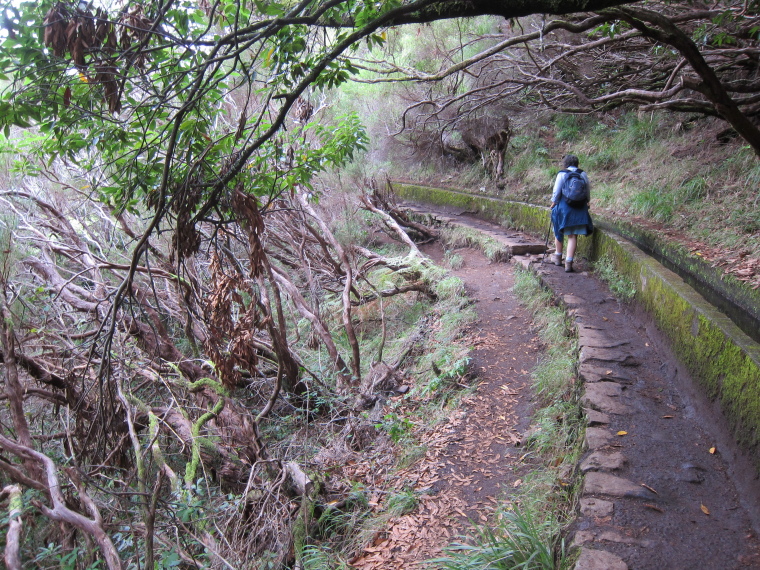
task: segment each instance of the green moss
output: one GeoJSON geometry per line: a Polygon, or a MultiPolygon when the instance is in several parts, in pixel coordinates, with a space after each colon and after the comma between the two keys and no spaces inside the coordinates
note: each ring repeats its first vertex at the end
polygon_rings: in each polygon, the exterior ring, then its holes
{"type": "MultiPolygon", "coordinates": [[[[609,218],[598,214],[593,214],[595,223],[599,228],[609,230],[630,240],[654,255],[717,291],[741,310],[760,320],[760,288],[756,289],[715,267],[709,262],[680,244],[669,241],[658,233],[627,221],[609,218]]],[[[484,218],[497,223],[509,220],[509,227],[526,231],[544,238],[549,224],[549,209],[534,205],[500,199],[492,196],[473,194],[453,189],[437,188],[394,182],[393,189],[400,197],[417,202],[461,208],[465,211],[476,212],[484,218]]],[[[596,238],[579,240],[578,255],[596,260],[600,256],[595,250],[596,238]]]]}
{"type": "MultiPolygon", "coordinates": [[[[760,347],[750,339],[726,316],[710,305],[679,277],[629,244],[601,233],[596,240],[598,251],[614,260],[617,270],[637,283],[639,291],[636,297],[652,315],[659,328],[670,338],[675,352],[700,384],[708,397],[719,402],[737,441],[745,449],[754,450],[760,447],[760,347]]],[[[756,467],[760,473],[760,458],[756,467]]]]}
{"type": "Polygon", "coordinates": [[[201,428],[209,421],[217,417],[224,407],[224,399],[220,398],[216,403],[211,411],[205,413],[200,416],[197,421],[192,424],[191,431],[192,438],[191,445],[191,461],[187,463],[184,481],[187,488],[190,489],[194,481],[201,457],[200,449],[202,441],[200,434],[201,428]]]}
{"type": "Polygon", "coordinates": [[[14,485],[10,487],[10,494],[8,510],[9,514],[9,518],[16,518],[22,515],[23,507],[23,502],[22,495],[18,486],[14,485]]]}
{"type": "Polygon", "coordinates": [[[760,445],[760,378],[758,372],[758,354],[754,360],[747,352],[735,344],[731,343],[714,323],[703,315],[698,315],[696,321],[698,333],[695,337],[695,355],[699,356],[700,363],[708,374],[705,375],[709,385],[721,402],[722,406],[741,445],[751,449],[760,445]]]}
{"type": "MultiPolygon", "coordinates": [[[[151,444],[151,451],[155,464],[162,470],[166,464],[165,458],[159,444],[159,421],[157,416],[152,411],[148,411],[148,425],[151,444]]],[[[177,477],[173,470],[169,469],[167,472],[169,476],[172,490],[175,491],[179,490],[179,482],[177,477]]]]}
{"type": "Polygon", "coordinates": [[[228,392],[224,386],[219,382],[215,381],[210,378],[203,378],[193,382],[187,382],[186,386],[189,391],[194,393],[200,391],[204,388],[207,387],[213,390],[217,395],[224,396],[229,396],[228,392]]]}
{"type": "Polygon", "coordinates": [[[595,221],[599,227],[609,230],[628,239],[672,266],[678,267],[680,272],[689,275],[713,289],[720,292],[721,296],[729,300],[743,311],[753,315],[756,319],[760,319],[760,289],[755,289],[731,275],[726,275],[720,267],[714,267],[711,263],[679,243],[669,241],[660,234],[623,220],[611,219],[601,216],[596,216],[595,221]]]}
{"type": "Polygon", "coordinates": [[[313,521],[316,520],[315,514],[317,504],[312,497],[318,497],[321,489],[321,481],[317,480],[312,488],[310,493],[301,497],[301,504],[292,531],[294,550],[297,562],[301,562],[304,550],[308,543],[310,533],[309,528],[313,521]]]}

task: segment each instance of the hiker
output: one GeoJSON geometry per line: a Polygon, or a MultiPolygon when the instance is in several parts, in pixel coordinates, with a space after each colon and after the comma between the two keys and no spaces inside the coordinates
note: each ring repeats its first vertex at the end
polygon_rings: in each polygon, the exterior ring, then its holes
{"type": "Polygon", "coordinates": [[[557,175],[553,190],[551,219],[555,237],[555,252],[551,259],[557,267],[562,265],[563,240],[566,235],[568,241],[565,260],[565,272],[572,272],[574,255],[577,248],[577,235],[590,235],[593,231],[593,224],[588,211],[590,198],[590,184],[587,174],[577,167],[579,163],[577,156],[569,154],[563,157],[562,165],[563,169],[557,175]]]}

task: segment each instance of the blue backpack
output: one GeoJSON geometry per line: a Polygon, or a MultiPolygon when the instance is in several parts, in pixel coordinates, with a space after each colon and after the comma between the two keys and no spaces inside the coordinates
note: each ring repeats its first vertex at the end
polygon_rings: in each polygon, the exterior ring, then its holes
{"type": "Polygon", "coordinates": [[[561,194],[569,206],[576,208],[584,206],[589,202],[589,197],[588,186],[585,180],[581,175],[583,171],[579,169],[573,171],[569,170],[562,170],[566,175],[561,191],[561,194]]]}

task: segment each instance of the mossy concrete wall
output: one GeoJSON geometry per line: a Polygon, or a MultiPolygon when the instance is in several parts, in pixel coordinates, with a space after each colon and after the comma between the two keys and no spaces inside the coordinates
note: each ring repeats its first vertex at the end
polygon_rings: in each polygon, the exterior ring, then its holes
{"type": "Polygon", "coordinates": [[[412,201],[442,206],[454,207],[469,212],[476,213],[484,219],[536,234],[546,233],[549,222],[549,210],[540,208],[533,205],[519,202],[507,201],[483,195],[477,195],[459,191],[454,189],[444,189],[401,183],[393,183],[393,190],[397,196],[412,201]]]}
{"type": "MultiPolygon", "coordinates": [[[[485,195],[478,195],[447,188],[436,188],[405,183],[394,182],[392,188],[398,197],[415,202],[447,207],[474,214],[482,218],[504,226],[528,232],[545,239],[550,221],[550,209],[526,203],[506,200],[485,195]]],[[[578,255],[592,259],[594,247],[594,239],[579,239],[577,249],[578,255]]],[[[548,237],[553,244],[553,235],[548,237]]]]}
{"type": "MultiPolygon", "coordinates": [[[[707,396],[720,404],[738,443],[757,457],[756,466],[760,472],[760,426],[760,347],[729,318],[709,303],[679,276],[623,238],[600,229],[589,239],[579,239],[579,254],[593,260],[605,255],[612,260],[617,270],[631,279],[637,286],[636,298],[652,315],[658,326],[671,340],[674,350],[703,388],[707,396]]],[[[400,197],[417,202],[460,208],[464,211],[473,212],[491,220],[540,235],[545,234],[549,221],[549,211],[545,208],[450,190],[395,183],[393,188],[400,197]]]]}
{"type": "MultiPolygon", "coordinates": [[[[725,311],[729,311],[747,334],[760,341],[757,324],[760,320],[760,288],[754,289],[700,257],[695,255],[681,244],[670,241],[660,234],[627,221],[609,218],[592,212],[596,226],[626,238],[683,275],[696,287],[704,286],[699,290],[714,304],[725,311]],[[713,296],[709,295],[711,290],[719,293],[713,296]]],[[[398,196],[411,200],[436,205],[454,207],[476,213],[489,220],[544,237],[549,223],[549,209],[526,203],[508,201],[483,194],[474,194],[447,188],[437,188],[401,183],[393,183],[393,188],[398,196]]],[[[594,259],[595,239],[582,239],[578,241],[579,255],[594,259]]]]}
{"type": "Polygon", "coordinates": [[[701,291],[712,302],[724,310],[732,312],[735,317],[746,317],[741,325],[746,332],[758,340],[757,330],[760,319],[760,288],[754,289],[747,284],[724,272],[720,267],[716,267],[709,261],[695,254],[682,244],[670,241],[664,235],[624,220],[612,219],[596,216],[595,220],[598,226],[630,240],[648,253],[652,254],[671,268],[677,268],[677,272],[688,279],[694,286],[701,287],[701,291]],[[709,290],[718,292],[717,296],[709,296],[709,290]]]}
{"type": "MultiPolygon", "coordinates": [[[[654,318],[658,326],[670,339],[675,352],[702,386],[707,396],[714,401],[718,401],[738,443],[747,450],[760,450],[760,346],[740,330],[734,322],[708,302],[676,274],[622,238],[600,231],[595,238],[595,256],[605,255],[612,259],[617,270],[631,279],[637,286],[636,298],[654,318]]],[[[756,466],[760,471],[760,456],[756,455],[756,466]]]]}

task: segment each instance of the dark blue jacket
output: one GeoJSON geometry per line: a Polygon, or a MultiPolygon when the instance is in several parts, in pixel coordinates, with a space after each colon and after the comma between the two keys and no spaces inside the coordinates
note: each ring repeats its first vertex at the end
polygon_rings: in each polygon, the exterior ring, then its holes
{"type": "Polygon", "coordinates": [[[588,209],[588,205],[576,208],[569,206],[564,198],[560,197],[559,201],[552,210],[551,220],[554,229],[555,237],[566,228],[576,226],[585,225],[589,235],[593,230],[593,224],[588,209]]]}

